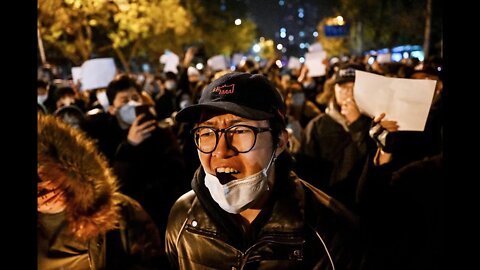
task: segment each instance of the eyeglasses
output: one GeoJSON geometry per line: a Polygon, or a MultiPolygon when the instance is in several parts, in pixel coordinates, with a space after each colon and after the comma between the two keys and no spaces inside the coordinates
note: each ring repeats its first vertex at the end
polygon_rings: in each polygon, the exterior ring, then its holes
{"type": "Polygon", "coordinates": [[[235,125],[224,129],[218,129],[211,127],[198,127],[191,130],[191,132],[194,136],[194,140],[197,148],[202,152],[207,154],[213,152],[217,147],[219,139],[219,132],[224,133],[228,147],[238,153],[245,153],[250,151],[255,145],[258,133],[260,133],[273,130],[270,128],[265,128],[246,125],[235,125]]]}

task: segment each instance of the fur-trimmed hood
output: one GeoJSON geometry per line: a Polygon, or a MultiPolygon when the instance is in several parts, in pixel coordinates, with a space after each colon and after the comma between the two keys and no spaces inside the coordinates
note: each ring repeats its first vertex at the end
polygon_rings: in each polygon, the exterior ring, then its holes
{"type": "Polygon", "coordinates": [[[40,181],[51,181],[62,190],[65,191],[66,201],[65,214],[73,233],[80,239],[89,239],[116,227],[119,219],[119,212],[114,202],[115,194],[118,190],[117,180],[103,155],[98,151],[94,142],[81,131],[68,125],[58,118],[50,115],[42,115],[38,114],[37,140],[37,169],[40,181]]]}

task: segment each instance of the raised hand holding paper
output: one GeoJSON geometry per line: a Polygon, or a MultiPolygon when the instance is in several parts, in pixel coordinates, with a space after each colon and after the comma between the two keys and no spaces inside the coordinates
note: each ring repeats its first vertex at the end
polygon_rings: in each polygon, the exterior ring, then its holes
{"type": "Polygon", "coordinates": [[[399,130],[410,131],[423,131],[433,98],[436,82],[435,80],[428,80],[393,78],[356,70],[356,76],[354,88],[354,97],[358,107],[363,112],[373,117],[385,112],[386,116],[385,119],[396,120],[399,126],[399,130]]]}

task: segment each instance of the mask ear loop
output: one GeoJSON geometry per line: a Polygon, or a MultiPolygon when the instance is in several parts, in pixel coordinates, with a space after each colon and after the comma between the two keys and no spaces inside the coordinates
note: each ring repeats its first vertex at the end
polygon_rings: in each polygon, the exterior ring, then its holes
{"type": "MultiPolygon", "coordinates": [[[[268,169],[269,170],[271,165],[276,161],[277,157],[275,154],[276,148],[275,148],[272,153],[270,160],[267,166],[267,167],[262,170],[262,174],[268,179],[268,169]]],[[[270,186],[268,184],[268,180],[267,181],[267,191],[270,190],[270,186]]],[[[278,148],[278,143],[277,146],[278,148]]]]}
{"type": "Polygon", "coordinates": [[[267,166],[267,167],[263,169],[262,173],[263,173],[266,178],[267,174],[267,173],[270,168],[271,165],[273,164],[277,157],[276,158],[275,152],[276,148],[272,153],[271,157],[267,166]]]}
{"type": "MultiPolygon", "coordinates": [[[[262,170],[263,175],[266,177],[268,176],[268,170],[269,170],[271,165],[275,162],[278,157],[278,156],[275,155],[276,150],[279,146],[279,142],[277,142],[274,147],[272,153],[270,160],[267,166],[267,167],[262,170]]],[[[270,190],[270,188],[268,184],[267,185],[267,190],[270,190]]]]}

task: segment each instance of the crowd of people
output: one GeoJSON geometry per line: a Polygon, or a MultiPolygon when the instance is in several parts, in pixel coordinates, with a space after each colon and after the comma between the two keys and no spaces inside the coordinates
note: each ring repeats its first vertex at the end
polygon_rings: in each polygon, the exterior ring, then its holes
{"type": "Polygon", "coordinates": [[[379,269],[438,269],[442,256],[443,212],[441,206],[443,182],[443,76],[439,59],[388,64],[370,64],[361,57],[328,61],[325,75],[311,78],[306,65],[291,70],[274,64],[261,65],[250,59],[243,60],[234,70],[198,70],[192,65],[193,51],[188,49],[175,73],[170,71],[156,74],[118,74],[105,88],[81,90],[78,84],[59,80],[39,80],[37,89],[38,135],[38,269],[379,269]],[[436,88],[424,131],[400,131],[397,122],[384,114],[373,116],[366,115],[356,103],[354,93],[356,69],[390,77],[436,80],[436,88]]]}

